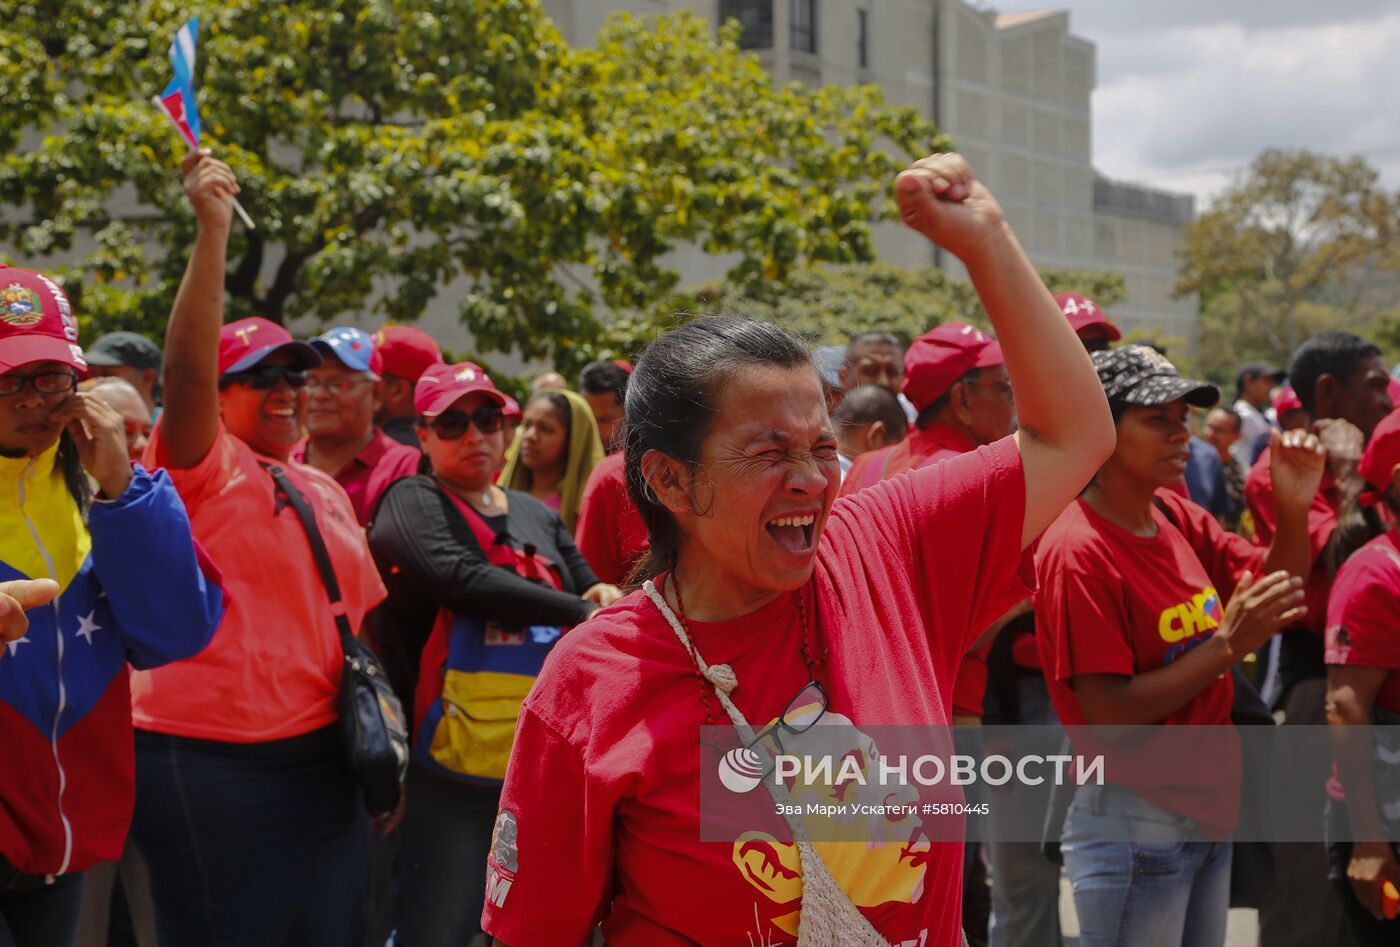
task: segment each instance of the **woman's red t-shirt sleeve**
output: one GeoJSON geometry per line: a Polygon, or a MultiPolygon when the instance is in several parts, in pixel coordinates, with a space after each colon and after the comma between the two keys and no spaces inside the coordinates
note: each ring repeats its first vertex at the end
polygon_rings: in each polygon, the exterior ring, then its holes
{"type": "Polygon", "coordinates": [[[526,706],[519,719],[509,767],[528,766],[530,778],[514,778],[508,771],[487,866],[487,890],[481,925],[497,940],[512,947],[542,947],[587,943],[604,912],[613,869],[613,801],[601,780],[587,777],[581,751],[526,706]],[[559,884],[560,877],[568,877],[568,884],[559,884]]]}
{"type": "Polygon", "coordinates": [[[913,588],[925,618],[931,652],[945,669],[955,668],[983,632],[1012,606],[1029,595],[1034,573],[1020,545],[1027,497],[1019,446],[1009,437],[970,452],[878,483],[837,501],[827,528],[845,533],[831,536],[834,556],[858,561],[874,594],[899,595],[898,588],[913,588]]]}

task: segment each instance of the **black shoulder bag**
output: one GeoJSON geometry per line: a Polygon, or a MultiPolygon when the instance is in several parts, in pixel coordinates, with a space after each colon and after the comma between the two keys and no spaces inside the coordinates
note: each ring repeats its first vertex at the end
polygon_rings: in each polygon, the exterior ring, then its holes
{"type": "Polygon", "coordinates": [[[274,481],[276,491],[295,511],[304,530],[333,613],[344,657],[338,706],[341,736],[352,767],[363,792],[365,807],[372,816],[393,811],[401,799],[408,762],[409,748],[405,714],[377,655],[352,634],[331,560],[310,505],[279,466],[262,464],[274,481]]]}

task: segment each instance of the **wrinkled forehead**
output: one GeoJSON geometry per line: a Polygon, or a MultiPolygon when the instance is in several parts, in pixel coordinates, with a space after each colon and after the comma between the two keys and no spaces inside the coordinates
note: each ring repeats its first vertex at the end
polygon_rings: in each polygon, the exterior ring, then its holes
{"type": "Polygon", "coordinates": [[[709,439],[734,447],[770,444],[777,446],[804,446],[831,435],[832,429],[820,380],[811,365],[790,369],[766,368],[749,370],[739,373],[721,388],[715,419],[709,439]]]}

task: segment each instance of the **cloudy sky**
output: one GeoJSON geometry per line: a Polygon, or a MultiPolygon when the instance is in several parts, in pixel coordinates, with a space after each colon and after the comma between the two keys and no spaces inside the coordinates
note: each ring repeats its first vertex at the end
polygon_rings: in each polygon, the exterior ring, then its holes
{"type": "Polygon", "coordinates": [[[989,5],[1004,13],[1044,9],[1069,9],[1071,31],[1097,44],[1098,83],[1094,98],[1094,162],[1104,174],[1167,189],[1191,191],[1206,200],[1265,147],[1305,147],[1333,154],[1364,154],[1391,188],[1400,188],[1400,3],[1395,0],[1018,0],[994,0],[989,5]]]}

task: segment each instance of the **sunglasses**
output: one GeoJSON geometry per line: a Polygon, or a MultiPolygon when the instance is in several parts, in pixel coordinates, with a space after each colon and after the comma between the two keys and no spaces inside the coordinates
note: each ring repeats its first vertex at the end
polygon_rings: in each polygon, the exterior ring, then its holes
{"type": "Polygon", "coordinates": [[[257,390],[271,390],[284,380],[292,389],[303,388],[308,382],[306,370],[281,366],[265,366],[259,368],[225,374],[219,377],[219,386],[221,390],[235,384],[246,384],[257,390]]]}
{"type": "Polygon", "coordinates": [[[48,372],[29,376],[10,374],[0,375],[0,395],[14,395],[23,391],[27,385],[32,385],[36,391],[42,394],[50,394],[67,393],[76,390],[78,380],[76,375],[70,372],[48,372]]]}
{"type": "Polygon", "coordinates": [[[432,429],[441,439],[451,440],[463,437],[469,426],[474,425],[483,434],[495,434],[504,428],[504,415],[500,406],[487,404],[481,406],[469,413],[458,410],[450,410],[424,422],[426,426],[432,429]]]}

